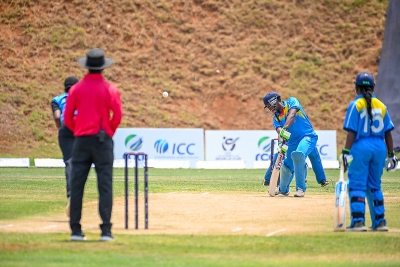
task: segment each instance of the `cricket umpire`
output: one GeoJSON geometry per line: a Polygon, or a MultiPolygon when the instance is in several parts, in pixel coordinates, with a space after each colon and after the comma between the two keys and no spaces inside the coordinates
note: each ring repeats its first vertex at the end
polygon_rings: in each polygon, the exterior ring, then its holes
{"type": "Polygon", "coordinates": [[[95,167],[99,196],[99,213],[102,220],[101,229],[101,241],[114,241],[111,231],[112,224],[111,219],[113,200],[113,163],[114,159],[112,138],[122,119],[122,104],[118,88],[104,79],[102,74],[103,70],[113,64],[113,59],[105,57],[105,52],[97,47],[88,51],[86,57],[78,58],[78,64],[82,67],[88,69],[88,73],[69,91],[64,118],[66,126],[73,131],[75,138],[72,154],[72,161],[71,198],[70,227],[72,232],[70,240],[75,241],[86,240],[81,228],[82,202],[85,185],[92,163],[95,167]]]}
{"type": "Polygon", "coordinates": [[[70,194],[70,189],[71,167],[72,169],[71,161],[71,157],[72,149],[74,141],[74,137],[73,133],[70,129],[65,126],[64,122],[64,118],[65,106],[68,93],[71,87],[79,81],[77,77],[71,76],[64,79],[64,93],[53,98],[51,102],[51,106],[55,123],[58,130],[58,140],[60,148],[62,152],[63,158],[65,165],[66,186],[66,190],[68,201],[66,210],[66,214],[69,218],[70,212],[70,204],[69,200],[70,194]]]}

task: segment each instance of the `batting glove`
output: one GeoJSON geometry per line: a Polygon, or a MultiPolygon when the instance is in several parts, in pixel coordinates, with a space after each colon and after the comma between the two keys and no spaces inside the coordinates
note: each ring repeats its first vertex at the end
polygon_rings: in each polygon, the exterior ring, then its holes
{"type": "Polygon", "coordinates": [[[286,140],[284,139],[278,139],[278,152],[285,153],[286,153],[287,149],[286,140]],[[286,147],[283,147],[284,146],[286,147]]]}
{"type": "Polygon", "coordinates": [[[282,146],[278,146],[279,149],[278,149],[280,153],[285,154],[287,152],[288,146],[284,144],[280,145],[282,146]]]}
{"type": "Polygon", "coordinates": [[[278,146],[279,148],[283,146],[282,145],[286,144],[284,143],[286,142],[282,139],[279,139],[278,142],[278,146]]]}
{"type": "Polygon", "coordinates": [[[288,141],[291,135],[291,134],[287,129],[286,127],[283,127],[280,132],[279,135],[283,140],[288,141]]]}
{"type": "Polygon", "coordinates": [[[392,153],[388,153],[388,156],[386,160],[386,165],[385,167],[387,171],[395,171],[397,167],[398,163],[398,160],[395,155],[394,152],[390,152],[392,153]]]}
{"type": "Polygon", "coordinates": [[[345,173],[348,169],[348,167],[351,163],[353,159],[353,157],[354,156],[350,155],[350,150],[346,148],[343,148],[342,151],[342,153],[339,159],[340,164],[341,163],[343,162],[344,172],[345,173]]]}

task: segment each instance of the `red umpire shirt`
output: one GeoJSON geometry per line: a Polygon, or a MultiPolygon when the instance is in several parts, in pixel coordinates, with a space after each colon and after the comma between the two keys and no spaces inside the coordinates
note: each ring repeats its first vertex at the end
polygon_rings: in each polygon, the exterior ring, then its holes
{"type": "Polygon", "coordinates": [[[69,91],[64,117],[64,122],[66,126],[74,132],[74,136],[85,136],[98,134],[101,128],[105,131],[108,136],[112,137],[114,134],[122,119],[122,105],[119,92],[117,87],[104,80],[102,74],[90,73],[85,75],[83,79],[72,87],[69,91]],[[107,103],[107,105],[102,105],[98,103],[107,103]]]}

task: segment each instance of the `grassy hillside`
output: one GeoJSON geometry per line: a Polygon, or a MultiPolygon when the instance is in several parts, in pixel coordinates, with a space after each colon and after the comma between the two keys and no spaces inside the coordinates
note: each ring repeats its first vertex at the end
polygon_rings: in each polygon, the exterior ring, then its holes
{"type": "Polygon", "coordinates": [[[271,90],[277,91],[285,98],[292,95],[299,98],[317,130],[338,130],[338,148],[344,144],[344,134],[341,128],[347,105],[353,97],[352,82],[357,72],[365,70],[376,74],[384,30],[387,0],[171,0],[113,0],[95,1],[73,0],[59,1],[37,0],[2,0],[0,7],[0,156],[60,157],[55,126],[51,115],[50,102],[53,97],[63,92],[62,82],[69,74],[82,78],[86,71],[78,66],[76,60],[94,46],[104,49],[107,56],[115,59],[115,65],[105,71],[105,77],[118,86],[122,95],[125,115],[121,127],[177,127],[181,128],[200,127],[207,129],[272,129],[270,121],[263,113],[262,97],[271,90]],[[170,97],[163,99],[161,93],[168,90],[170,97]]]}

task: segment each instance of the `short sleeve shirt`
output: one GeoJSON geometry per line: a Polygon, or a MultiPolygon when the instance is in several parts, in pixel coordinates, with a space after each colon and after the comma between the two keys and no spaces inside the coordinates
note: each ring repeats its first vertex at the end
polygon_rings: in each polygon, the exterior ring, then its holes
{"type": "Polygon", "coordinates": [[[367,103],[364,97],[360,94],[349,104],[343,126],[343,130],[354,132],[356,136],[355,142],[361,138],[374,137],[385,138],[385,133],[394,129],[394,125],[392,121],[386,106],[378,99],[373,95],[371,99],[371,105],[372,121],[368,113],[367,107],[367,103]]]}
{"type": "Polygon", "coordinates": [[[288,130],[291,134],[290,138],[287,145],[297,144],[306,136],[312,137],[317,136],[316,132],[315,132],[309,119],[302,107],[299,101],[295,97],[291,97],[287,99],[289,100],[283,101],[284,111],[280,114],[277,113],[273,120],[273,125],[276,130],[279,127],[283,127],[285,123],[290,109],[295,108],[298,110],[295,117],[294,122],[289,128],[288,130]]]}

